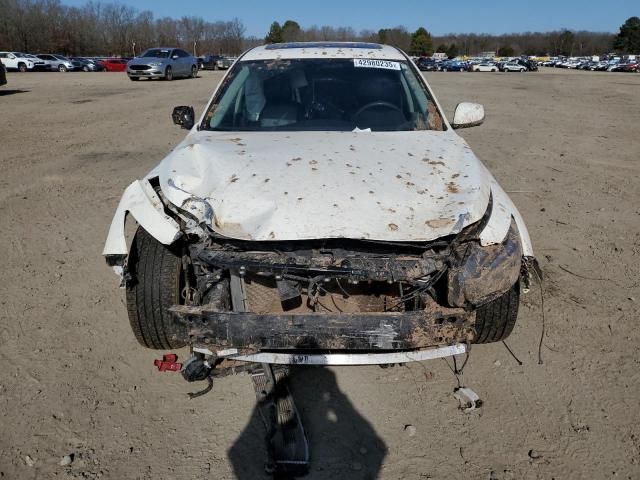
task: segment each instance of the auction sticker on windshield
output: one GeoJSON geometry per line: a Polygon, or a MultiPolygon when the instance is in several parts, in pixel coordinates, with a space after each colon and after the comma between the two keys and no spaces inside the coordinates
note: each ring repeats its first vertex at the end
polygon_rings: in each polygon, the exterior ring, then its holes
{"type": "Polygon", "coordinates": [[[382,60],[357,58],[359,59],[354,59],[354,67],[372,68],[376,68],[394,70],[400,70],[400,63],[398,62],[382,60]]]}

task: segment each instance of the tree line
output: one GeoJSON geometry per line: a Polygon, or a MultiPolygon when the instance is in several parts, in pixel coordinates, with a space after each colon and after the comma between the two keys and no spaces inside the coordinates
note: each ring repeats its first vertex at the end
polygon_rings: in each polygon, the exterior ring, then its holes
{"type": "Polygon", "coordinates": [[[240,19],[212,22],[193,16],[154,18],[152,12],[118,3],[103,3],[90,1],[79,7],[63,5],[60,0],[0,0],[0,49],[33,52],[50,52],[71,55],[113,55],[130,56],[152,46],[177,46],[198,55],[213,53],[237,55],[246,49],[259,44],[295,41],[357,41],[384,43],[396,46],[412,55],[420,56],[441,52],[453,57],[460,55],[472,56],[491,51],[501,56],[532,55],[584,55],[609,53],[613,50],[623,53],[640,53],[640,18],[632,17],[621,26],[619,34],[565,30],[549,32],[531,32],[496,35],[482,34],[452,34],[435,36],[422,26],[412,33],[402,26],[377,30],[356,30],[351,27],[313,26],[303,28],[295,21],[273,22],[264,38],[247,36],[245,27],[240,19]]]}
{"type": "Polygon", "coordinates": [[[60,53],[70,55],[112,55],[129,56],[155,46],[177,46],[199,55],[206,53],[238,54],[248,47],[263,41],[245,36],[245,27],[239,19],[210,22],[200,17],[154,18],[152,12],[117,3],[103,3],[90,1],[79,7],[63,5],[59,0],[0,0],[0,49],[16,51],[60,53]]]}
{"type": "Polygon", "coordinates": [[[305,29],[293,20],[288,20],[283,23],[273,22],[265,38],[266,43],[298,41],[324,41],[333,40],[383,43],[397,46],[411,55],[431,55],[435,52],[445,53],[450,57],[461,55],[473,56],[485,52],[494,52],[500,56],[533,55],[537,56],[552,55],[575,56],[610,53],[614,50],[624,53],[640,53],[640,41],[634,40],[637,17],[631,17],[621,28],[621,33],[617,35],[605,32],[573,31],[565,29],[560,31],[515,33],[498,35],[480,34],[453,34],[433,36],[422,26],[412,33],[402,26],[382,29],[377,31],[365,30],[358,32],[348,27],[313,26],[305,29]]]}

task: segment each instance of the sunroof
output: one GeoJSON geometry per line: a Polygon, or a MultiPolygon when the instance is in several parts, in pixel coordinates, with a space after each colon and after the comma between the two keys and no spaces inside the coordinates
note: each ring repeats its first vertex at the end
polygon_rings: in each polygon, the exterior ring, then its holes
{"type": "Polygon", "coordinates": [[[374,43],[358,42],[290,42],[288,43],[281,43],[271,44],[265,47],[266,50],[288,49],[303,48],[347,48],[370,49],[382,49],[382,46],[374,43]]]}

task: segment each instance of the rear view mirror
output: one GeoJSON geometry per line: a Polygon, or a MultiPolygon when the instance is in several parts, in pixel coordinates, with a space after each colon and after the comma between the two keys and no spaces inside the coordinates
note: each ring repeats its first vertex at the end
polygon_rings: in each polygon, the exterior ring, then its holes
{"type": "Polygon", "coordinates": [[[458,104],[455,110],[452,125],[454,129],[474,127],[482,124],[485,117],[485,113],[483,105],[475,103],[463,102],[458,104]]]}
{"type": "Polygon", "coordinates": [[[195,122],[195,113],[193,107],[189,106],[176,106],[173,110],[172,115],[173,123],[180,126],[184,129],[190,130],[194,126],[195,122]]]}

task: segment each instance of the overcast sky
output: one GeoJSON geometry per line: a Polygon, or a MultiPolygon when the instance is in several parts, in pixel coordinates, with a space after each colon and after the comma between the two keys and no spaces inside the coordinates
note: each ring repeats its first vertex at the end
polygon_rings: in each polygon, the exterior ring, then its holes
{"type": "MultiPolygon", "coordinates": [[[[596,31],[617,32],[621,24],[630,16],[640,16],[640,0],[452,0],[404,0],[394,1],[370,0],[366,1],[354,0],[294,0],[246,0],[226,1],[204,0],[140,0],[132,1],[120,0],[121,3],[152,11],[156,17],[169,16],[178,18],[182,16],[200,16],[209,21],[228,20],[236,17],[242,20],[247,30],[246,34],[264,37],[271,22],[276,20],[281,23],[288,19],[296,20],[304,28],[312,25],[351,26],[358,31],[364,29],[377,30],[381,28],[403,25],[412,31],[422,25],[435,35],[450,33],[506,33],[532,31],[549,31],[564,28],[596,31]]],[[[86,0],[62,0],[67,5],[83,5],[86,0]]]]}

